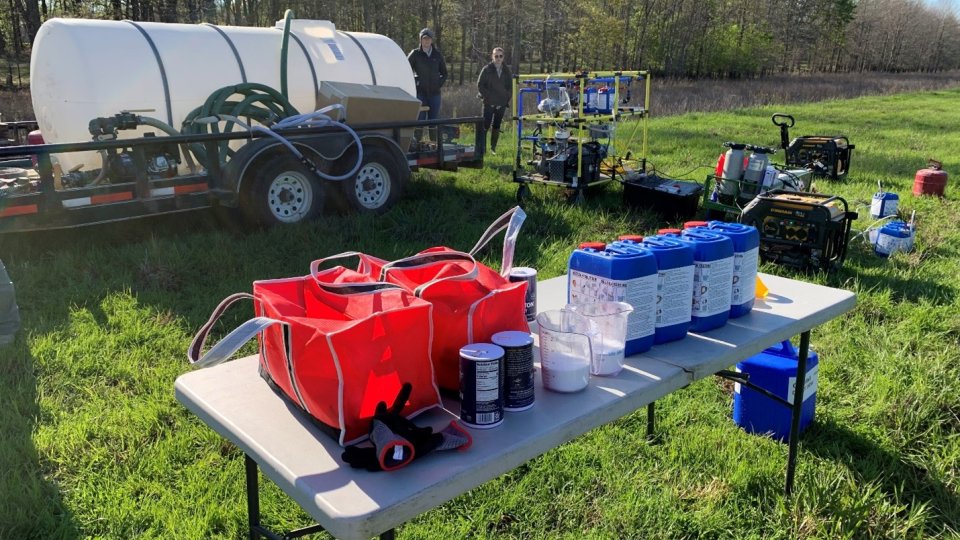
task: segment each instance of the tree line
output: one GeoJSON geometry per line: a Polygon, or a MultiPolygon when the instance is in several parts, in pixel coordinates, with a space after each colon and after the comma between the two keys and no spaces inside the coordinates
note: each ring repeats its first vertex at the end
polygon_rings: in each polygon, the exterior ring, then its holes
{"type": "Polygon", "coordinates": [[[946,5],[934,6],[919,0],[581,0],[577,2],[498,0],[289,0],[23,0],[0,0],[0,55],[12,61],[24,61],[41,23],[52,16],[252,26],[272,26],[290,8],[298,18],[332,20],[339,29],[380,33],[394,39],[405,51],[416,47],[421,27],[431,27],[456,79],[472,81],[494,46],[505,47],[509,62],[521,72],[548,72],[584,69],[646,69],[661,75],[699,77],[753,77],[773,73],[888,71],[940,71],[960,68],[960,24],[956,13],[946,5]]]}

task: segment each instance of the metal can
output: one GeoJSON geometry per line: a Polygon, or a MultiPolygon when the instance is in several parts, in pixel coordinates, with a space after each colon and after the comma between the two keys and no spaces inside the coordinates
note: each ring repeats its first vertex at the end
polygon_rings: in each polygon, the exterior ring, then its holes
{"type": "Polygon", "coordinates": [[[461,407],[460,416],[461,422],[469,427],[482,429],[495,427],[503,423],[504,411],[504,349],[497,345],[486,343],[467,344],[460,349],[460,395],[461,407]]]}
{"type": "Polygon", "coordinates": [[[491,340],[504,350],[505,391],[504,406],[505,411],[522,411],[531,408],[534,403],[534,378],[535,372],[533,358],[533,337],[529,333],[518,331],[503,331],[493,335],[491,340]]]}
{"type": "Polygon", "coordinates": [[[528,323],[534,321],[537,315],[536,301],[537,291],[537,273],[536,269],[528,267],[516,267],[511,270],[508,278],[510,282],[527,281],[527,286],[525,300],[525,312],[528,323]]]}

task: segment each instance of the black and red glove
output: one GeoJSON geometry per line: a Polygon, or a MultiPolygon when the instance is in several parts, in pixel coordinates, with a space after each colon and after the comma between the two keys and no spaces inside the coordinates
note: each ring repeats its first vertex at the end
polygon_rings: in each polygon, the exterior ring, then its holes
{"type": "Polygon", "coordinates": [[[435,432],[429,427],[420,427],[400,414],[411,393],[412,386],[405,382],[390,409],[382,402],[378,403],[371,425],[369,441],[370,445],[352,445],[345,448],[341,458],[355,468],[362,468],[372,471],[392,471],[404,467],[415,459],[423,456],[434,450],[467,449],[472,442],[471,436],[454,421],[440,432],[435,432]]]}

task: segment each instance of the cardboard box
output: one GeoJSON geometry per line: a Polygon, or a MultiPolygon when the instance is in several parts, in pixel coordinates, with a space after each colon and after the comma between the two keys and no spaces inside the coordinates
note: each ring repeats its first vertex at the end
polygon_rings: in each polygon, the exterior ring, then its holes
{"type": "MultiPolygon", "coordinates": [[[[319,86],[316,104],[317,109],[334,104],[342,104],[346,109],[345,123],[352,125],[388,122],[411,122],[416,120],[419,114],[421,104],[419,100],[399,87],[338,82],[322,81],[319,86]]],[[[414,127],[401,129],[398,142],[403,150],[407,151],[414,134],[414,127]]],[[[385,130],[381,132],[392,137],[392,130],[385,130]]]]}

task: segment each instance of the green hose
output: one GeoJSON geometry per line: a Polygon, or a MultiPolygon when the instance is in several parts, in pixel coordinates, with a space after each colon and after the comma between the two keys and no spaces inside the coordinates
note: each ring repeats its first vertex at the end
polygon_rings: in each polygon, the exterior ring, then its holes
{"type": "MultiPolygon", "coordinates": [[[[201,106],[191,111],[184,119],[181,131],[183,134],[230,133],[234,131],[235,123],[231,121],[225,121],[221,129],[220,115],[242,118],[267,126],[271,125],[282,119],[301,114],[282,94],[268,86],[258,83],[242,83],[220,88],[212,93],[201,106]]],[[[192,143],[190,147],[199,162],[209,169],[209,161],[205,146],[199,143],[192,143]]],[[[230,148],[229,141],[219,141],[219,150],[221,165],[225,164],[228,158],[233,156],[234,150],[230,148]]]]}
{"type": "Polygon", "coordinates": [[[281,94],[285,99],[289,99],[287,79],[287,65],[288,47],[291,21],[293,17],[293,10],[287,9],[284,16],[284,24],[281,49],[280,68],[280,74],[281,94]]]}

